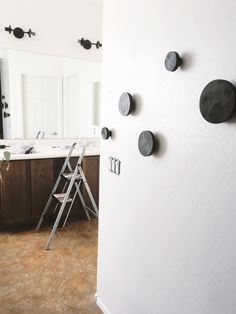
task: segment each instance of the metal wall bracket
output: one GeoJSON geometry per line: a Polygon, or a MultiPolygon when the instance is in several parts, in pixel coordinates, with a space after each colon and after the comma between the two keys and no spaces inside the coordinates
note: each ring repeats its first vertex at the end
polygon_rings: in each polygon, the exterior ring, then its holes
{"type": "Polygon", "coordinates": [[[26,33],[30,38],[31,38],[31,37],[36,35],[37,34],[30,29],[27,31],[25,31],[21,28],[20,27],[12,28],[10,24],[9,27],[5,27],[5,31],[9,32],[9,34],[13,33],[14,36],[19,39],[23,38],[26,33]]]}
{"type": "Polygon", "coordinates": [[[98,50],[101,46],[102,48],[102,43],[99,41],[98,41],[95,43],[94,43],[87,39],[81,38],[82,39],[78,40],[78,44],[79,42],[80,44],[83,48],[87,50],[91,48],[93,44],[94,45],[94,47],[95,45],[98,50]]]}
{"type": "Polygon", "coordinates": [[[108,170],[113,173],[117,175],[120,175],[120,169],[121,161],[118,159],[110,156],[109,159],[109,161],[108,170]]]}

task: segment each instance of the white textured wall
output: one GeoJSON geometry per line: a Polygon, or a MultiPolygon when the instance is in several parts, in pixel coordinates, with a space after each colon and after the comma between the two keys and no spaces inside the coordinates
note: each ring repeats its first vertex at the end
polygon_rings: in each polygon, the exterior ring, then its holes
{"type": "Polygon", "coordinates": [[[102,0],[13,0],[9,1],[5,0],[0,0],[0,47],[53,54],[57,55],[74,57],[88,60],[97,61],[101,60],[101,53],[102,49],[91,48],[90,50],[86,50],[77,43],[77,40],[83,37],[95,42],[98,40],[102,41],[102,0]],[[36,32],[36,36],[29,39],[27,34],[23,39],[17,39],[12,35],[4,31],[5,26],[11,25],[13,28],[18,26],[28,31],[29,28],[36,32]]]}
{"type": "Polygon", "coordinates": [[[199,110],[199,97],[204,86],[213,79],[222,78],[236,83],[236,43],[235,39],[236,19],[236,2],[232,0],[167,1],[161,0],[134,1],[130,0],[104,0],[104,47],[103,54],[104,66],[102,119],[104,125],[114,130],[114,138],[102,143],[101,174],[99,253],[98,262],[98,302],[112,314],[236,314],[236,308],[236,153],[236,120],[218,125],[208,124],[201,116],[199,110]],[[137,150],[137,141],[139,133],[146,128],[158,134],[161,144],[159,155],[143,158],[137,150]],[[124,90],[134,94],[138,105],[137,114],[122,118],[118,111],[118,98],[124,90]],[[185,68],[172,73],[166,71],[164,65],[165,56],[169,50],[177,50],[186,60],[185,68]],[[113,175],[107,170],[109,155],[120,157],[122,163],[120,176],[113,175]]]}

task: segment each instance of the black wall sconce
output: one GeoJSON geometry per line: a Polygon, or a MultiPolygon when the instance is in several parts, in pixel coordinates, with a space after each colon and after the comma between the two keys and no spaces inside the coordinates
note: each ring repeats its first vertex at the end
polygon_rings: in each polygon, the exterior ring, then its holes
{"type": "Polygon", "coordinates": [[[4,118],[10,117],[10,113],[4,111],[4,118]]]}
{"type": "Polygon", "coordinates": [[[91,41],[87,39],[81,38],[82,39],[78,40],[78,43],[80,43],[82,47],[83,47],[88,50],[89,49],[93,46],[91,45],[95,45],[98,50],[101,46],[102,48],[102,42],[101,44],[98,40],[96,43],[92,43],[91,41]]]}
{"type": "Polygon", "coordinates": [[[9,34],[13,33],[13,34],[16,38],[20,39],[24,37],[24,34],[28,34],[28,35],[31,39],[31,36],[35,36],[37,34],[30,29],[28,30],[30,31],[24,31],[22,28],[18,27],[17,27],[13,29],[9,24],[9,27],[5,27],[5,31],[9,32],[9,34]]]}
{"type": "MultiPolygon", "coordinates": [[[[3,94],[1,97],[1,105],[0,103],[1,109],[8,109],[9,107],[8,103],[5,101],[5,97],[3,94]]],[[[10,116],[10,113],[9,113],[5,111],[3,113],[3,117],[6,118],[10,116]]]]}

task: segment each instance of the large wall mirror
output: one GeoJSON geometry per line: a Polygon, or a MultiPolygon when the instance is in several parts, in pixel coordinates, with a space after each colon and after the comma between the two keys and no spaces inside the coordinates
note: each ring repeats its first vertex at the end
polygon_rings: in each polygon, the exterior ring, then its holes
{"type": "Polygon", "coordinates": [[[3,116],[2,120],[3,124],[3,137],[6,139],[14,139],[18,138],[29,139],[35,138],[40,130],[43,138],[64,138],[95,137],[98,133],[100,122],[101,80],[101,63],[71,58],[40,54],[14,50],[0,49],[1,92],[3,96],[2,103],[3,116]],[[5,115],[10,112],[10,116],[5,115]]]}

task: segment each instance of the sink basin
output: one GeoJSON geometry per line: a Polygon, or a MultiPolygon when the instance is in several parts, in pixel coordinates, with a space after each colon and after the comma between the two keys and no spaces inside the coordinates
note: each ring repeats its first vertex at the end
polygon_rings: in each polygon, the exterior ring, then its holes
{"type": "Polygon", "coordinates": [[[30,149],[22,150],[8,150],[11,154],[12,155],[17,155],[15,154],[20,155],[18,154],[22,155],[33,154],[37,154],[41,152],[42,151],[36,150],[34,148],[28,153],[25,152],[29,150],[30,149]]]}

